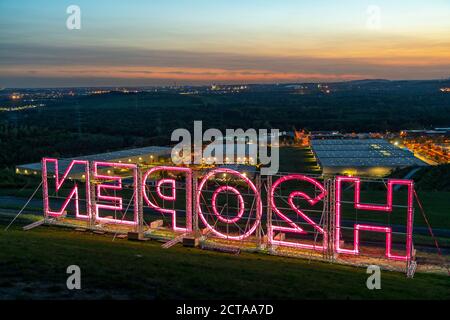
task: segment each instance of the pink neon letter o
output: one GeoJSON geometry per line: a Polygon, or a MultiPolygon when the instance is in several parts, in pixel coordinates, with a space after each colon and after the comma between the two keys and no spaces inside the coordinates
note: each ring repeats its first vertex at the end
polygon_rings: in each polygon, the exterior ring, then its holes
{"type": "MultiPolygon", "coordinates": [[[[259,224],[261,219],[262,211],[262,206],[261,197],[257,189],[250,179],[245,176],[239,172],[230,169],[224,168],[220,168],[209,171],[201,181],[198,187],[196,198],[196,203],[199,217],[202,221],[208,230],[220,238],[234,240],[242,240],[248,237],[255,231],[259,224]],[[256,200],[256,219],[254,223],[250,229],[242,235],[236,236],[231,236],[222,233],[209,224],[204,215],[201,208],[200,198],[201,198],[202,191],[207,181],[213,176],[221,173],[225,173],[233,175],[238,177],[245,181],[255,194],[256,200]]],[[[230,219],[228,223],[232,223],[235,222],[241,218],[244,210],[243,200],[240,207],[240,210],[238,215],[239,219],[234,218],[230,219]],[[242,209],[242,214],[239,213],[242,209]],[[235,219],[237,220],[231,222],[231,221],[235,219]]],[[[215,206],[215,202],[218,193],[224,190],[221,186],[213,193],[217,195],[213,198],[213,209],[215,206]]],[[[227,219],[221,217],[224,223],[227,219]]],[[[238,196],[239,202],[242,200],[238,196]]],[[[235,193],[237,192],[231,191],[235,193]]]]}
{"type": "Polygon", "coordinates": [[[212,208],[213,212],[217,217],[220,221],[224,222],[229,224],[237,222],[243,215],[244,213],[244,202],[243,198],[241,194],[237,189],[230,186],[221,186],[214,191],[212,198],[212,208]],[[236,194],[238,198],[239,208],[238,214],[234,218],[230,219],[225,218],[218,212],[216,202],[217,204],[217,197],[221,191],[230,191],[236,194]]]}

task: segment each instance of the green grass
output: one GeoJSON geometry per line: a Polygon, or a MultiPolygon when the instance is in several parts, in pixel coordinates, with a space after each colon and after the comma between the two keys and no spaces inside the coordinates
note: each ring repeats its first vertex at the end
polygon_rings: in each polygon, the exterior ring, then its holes
{"type": "MultiPolygon", "coordinates": [[[[423,206],[425,213],[428,218],[430,223],[433,227],[440,228],[445,228],[450,229],[450,192],[428,192],[419,190],[417,193],[423,206]]],[[[417,222],[424,225],[422,216],[418,209],[416,210],[415,215],[417,218],[417,222]]]]}
{"type": "Polygon", "coordinates": [[[382,271],[382,290],[369,291],[365,284],[367,277],[365,269],[297,259],[246,253],[235,255],[186,248],[177,246],[164,250],[159,242],[151,241],[140,243],[117,239],[113,243],[112,236],[91,234],[60,228],[40,227],[27,232],[21,231],[18,226],[29,221],[20,220],[10,231],[3,231],[7,219],[3,218],[0,222],[2,226],[0,233],[0,298],[139,298],[162,299],[365,299],[450,299],[450,283],[447,276],[428,274],[416,274],[415,279],[408,279],[401,273],[382,271]],[[67,291],[65,284],[67,278],[66,267],[73,264],[79,265],[82,273],[82,290],[78,292],[67,291]]]}
{"type": "Polygon", "coordinates": [[[320,174],[320,170],[317,166],[317,162],[314,157],[310,149],[302,147],[280,147],[279,150],[280,163],[279,172],[305,173],[320,174]]]}

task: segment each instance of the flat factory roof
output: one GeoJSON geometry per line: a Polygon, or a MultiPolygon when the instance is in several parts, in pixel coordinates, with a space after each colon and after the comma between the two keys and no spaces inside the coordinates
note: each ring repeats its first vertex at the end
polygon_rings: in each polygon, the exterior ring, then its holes
{"type": "Polygon", "coordinates": [[[312,149],[322,167],[395,167],[418,166],[423,166],[427,164],[415,157],[413,153],[408,150],[402,149],[382,139],[340,139],[338,140],[330,139],[324,140],[311,140],[312,149]]]}
{"type": "MultiPolygon", "coordinates": [[[[78,160],[99,161],[112,162],[121,160],[132,159],[139,157],[145,158],[147,156],[159,156],[170,155],[172,150],[170,147],[150,146],[148,147],[139,148],[110,152],[106,153],[83,156],[76,157],[72,158],[68,158],[58,159],[58,167],[60,173],[64,173],[66,168],[67,168],[72,160],[78,160]]],[[[34,172],[41,171],[41,164],[39,161],[38,163],[34,163],[19,165],[15,167],[22,173],[26,170],[30,172],[34,172]]],[[[74,166],[72,173],[80,173],[84,171],[84,168],[74,166]]],[[[49,172],[52,172],[52,168],[49,166],[49,172]]]]}

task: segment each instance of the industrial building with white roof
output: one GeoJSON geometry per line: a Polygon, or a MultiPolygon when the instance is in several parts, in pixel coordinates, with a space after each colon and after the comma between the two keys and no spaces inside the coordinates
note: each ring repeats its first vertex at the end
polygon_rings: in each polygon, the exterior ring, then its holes
{"type": "Polygon", "coordinates": [[[323,140],[311,140],[311,147],[324,174],[332,175],[337,174],[371,176],[384,176],[390,173],[393,169],[414,166],[426,166],[427,164],[415,157],[413,153],[407,150],[398,147],[383,139],[327,139],[323,140]]]}

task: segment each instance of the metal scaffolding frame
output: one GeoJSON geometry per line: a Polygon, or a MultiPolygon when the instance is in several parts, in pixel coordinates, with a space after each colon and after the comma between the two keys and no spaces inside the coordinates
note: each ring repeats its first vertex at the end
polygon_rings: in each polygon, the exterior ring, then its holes
{"type": "MultiPolygon", "coordinates": [[[[319,251],[285,247],[279,244],[275,244],[263,231],[283,222],[274,211],[273,204],[269,196],[269,192],[273,187],[274,179],[284,176],[280,174],[275,176],[261,176],[257,174],[253,180],[259,194],[267,195],[265,199],[261,198],[263,215],[259,221],[251,216],[252,212],[244,215],[249,220],[244,224],[226,225],[222,232],[229,234],[234,234],[238,232],[248,231],[252,223],[257,225],[253,233],[244,239],[238,240],[226,238],[220,238],[200,227],[205,225],[198,219],[201,213],[200,209],[203,204],[197,205],[196,196],[199,191],[199,181],[207,171],[193,171],[191,181],[176,189],[182,189],[188,186],[192,188],[191,197],[186,197],[185,212],[192,212],[192,231],[182,233],[174,231],[167,227],[167,223],[152,229],[146,223],[146,210],[148,210],[142,195],[145,191],[142,183],[144,171],[149,168],[137,166],[137,189],[133,195],[137,197],[137,224],[124,227],[112,224],[97,223],[95,213],[97,209],[96,186],[103,181],[94,180],[93,164],[89,161],[87,180],[89,184],[89,205],[86,205],[88,212],[89,220],[76,221],[64,215],[57,217],[44,216],[45,222],[52,225],[61,225],[103,232],[122,233],[134,232],[142,235],[147,238],[169,241],[183,235],[193,238],[203,245],[211,244],[215,247],[228,248],[239,247],[240,250],[256,251],[276,255],[292,256],[329,262],[365,266],[371,264],[378,264],[387,269],[403,271],[412,277],[417,266],[413,248],[411,248],[412,256],[406,262],[390,261],[379,255],[364,254],[357,257],[351,257],[336,253],[335,246],[336,233],[335,208],[336,190],[335,177],[327,177],[315,175],[303,175],[320,180],[327,194],[320,202],[320,208],[315,210],[316,218],[315,222],[324,229],[328,238],[323,237],[324,249],[319,251]]],[[[249,205],[250,211],[255,210],[255,202],[251,203],[246,199],[252,194],[247,187],[247,193],[242,192],[243,197],[246,197],[244,203],[249,205]]],[[[64,198],[59,195],[49,196],[48,189],[43,191],[43,201],[50,201],[50,198],[64,198]]],[[[366,183],[386,183],[386,179],[360,179],[366,183]]],[[[128,199],[123,199],[129,209],[133,200],[133,196],[128,199]]],[[[228,206],[228,193],[227,196],[227,210],[239,210],[239,204],[235,207],[228,206]]],[[[42,179],[54,178],[43,170],[42,179]]],[[[212,213],[204,211],[204,219],[212,217],[212,213]]],[[[277,195],[278,199],[286,201],[287,196],[277,195]]],[[[212,194],[211,189],[204,189],[204,193],[212,194]]],[[[315,246],[318,236],[317,231],[313,240],[315,246]]],[[[214,181],[215,186],[225,182],[214,181]]],[[[130,189],[130,185],[123,185],[124,189],[130,189]]],[[[227,184],[235,181],[226,179],[227,184]]],[[[172,208],[181,214],[182,210],[172,208]]],[[[293,209],[284,206],[282,210],[293,209]]],[[[395,205],[400,209],[405,206],[395,205]]],[[[163,219],[170,220],[162,214],[163,219]]],[[[123,220],[127,212],[122,215],[123,220]]],[[[220,224],[221,220],[215,223],[220,224]]]]}

